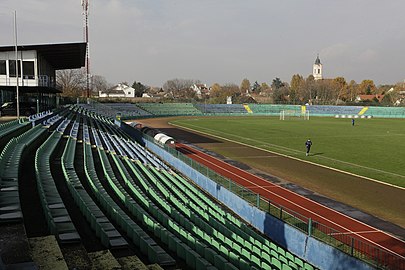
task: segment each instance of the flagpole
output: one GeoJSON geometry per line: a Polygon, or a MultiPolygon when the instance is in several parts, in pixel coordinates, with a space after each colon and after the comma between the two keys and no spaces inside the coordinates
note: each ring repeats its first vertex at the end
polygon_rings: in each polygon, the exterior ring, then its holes
{"type": "Polygon", "coordinates": [[[19,80],[18,61],[18,55],[17,36],[17,18],[16,11],[14,11],[14,28],[15,46],[15,52],[16,64],[15,69],[16,67],[16,105],[17,119],[20,120],[19,99],[19,80]]]}

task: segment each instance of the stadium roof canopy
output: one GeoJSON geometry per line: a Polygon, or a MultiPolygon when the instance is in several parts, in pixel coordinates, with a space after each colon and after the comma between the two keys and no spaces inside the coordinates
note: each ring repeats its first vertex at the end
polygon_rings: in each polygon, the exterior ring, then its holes
{"type": "MultiPolygon", "coordinates": [[[[53,66],[56,70],[67,69],[73,69],[80,68],[85,66],[86,44],[85,42],[80,42],[78,43],[72,43],[52,44],[30,45],[19,45],[17,48],[18,51],[23,51],[34,50],[38,52],[38,54],[45,58],[51,66],[53,66]]],[[[0,46],[0,52],[8,51],[12,51],[16,50],[14,46],[0,46]]]]}

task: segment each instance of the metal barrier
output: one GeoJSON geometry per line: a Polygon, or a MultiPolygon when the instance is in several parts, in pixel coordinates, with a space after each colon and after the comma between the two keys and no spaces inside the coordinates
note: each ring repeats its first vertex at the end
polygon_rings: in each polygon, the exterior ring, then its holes
{"type": "MultiPolygon", "coordinates": [[[[307,234],[312,237],[325,243],[349,255],[381,269],[392,269],[405,270],[405,259],[398,255],[380,248],[376,246],[349,235],[318,222],[313,222],[312,219],[298,213],[290,209],[276,203],[270,199],[261,197],[260,195],[242,186],[223,176],[172,148],[165,145],[159,145],[167,152],[185,163],[191,167],[240,197],[251,204],[279,219],[291,226],[307,234]]],[[[144,135],[146,140],[156,143],[150,136],[144,135]]]]}

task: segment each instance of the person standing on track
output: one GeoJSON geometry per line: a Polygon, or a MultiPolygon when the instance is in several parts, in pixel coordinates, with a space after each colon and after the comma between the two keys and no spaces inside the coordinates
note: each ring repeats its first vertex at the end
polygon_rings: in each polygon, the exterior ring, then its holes
{"type": "Polygon", "coordinates": [[[305,144],[307,151],[306,152],[306,156],[308,156],[312,145],[312,141],[309,139],[308,139],[305,144]]]}

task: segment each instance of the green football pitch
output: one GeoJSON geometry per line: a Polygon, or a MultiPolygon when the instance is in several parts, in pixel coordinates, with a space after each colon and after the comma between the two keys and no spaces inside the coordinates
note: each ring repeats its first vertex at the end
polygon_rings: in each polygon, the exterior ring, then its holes
{"type": "Polygon", "coordinates": [[[281,120],[277,117],[206,117],[176,120],[171,123],[212,135],[271,151],[331,167],[405,188],[405,120],[399,119],[356,119],[355,126],[352,126],[351,119],[341,119],[317,117],[313,117],[309,120],[304,120],[297,118],[293,118],[286,120],[281,120]],[[311,139],[313,143],[310,156],[305,156],[305,143],[306,139],[311,139]]]}

